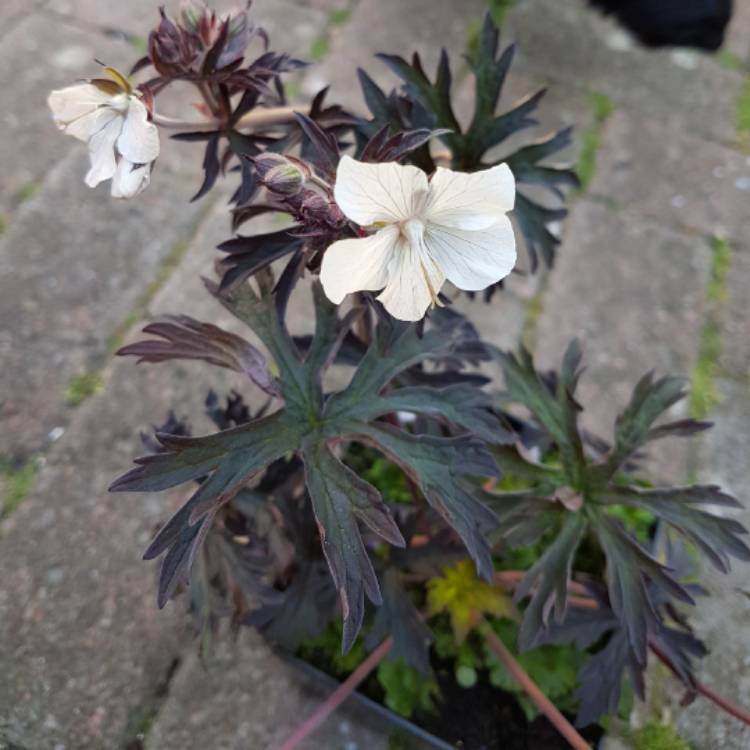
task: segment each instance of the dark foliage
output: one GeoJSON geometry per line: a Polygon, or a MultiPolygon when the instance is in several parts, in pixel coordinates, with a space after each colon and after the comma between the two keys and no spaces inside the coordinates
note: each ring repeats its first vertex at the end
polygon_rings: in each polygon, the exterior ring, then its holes
{"type": "MultiPolygon", "coordinates": [[[[156,435],[165,450],[137,460],[138,466],[112,484],[113,491],[157,491],[189,481],[203,479],[193,496],[159,533],[145,554],[148,559],[166,552],[159,598],[162,605],[189,569],[196,552],[219,510],[267,466],[292,451],[301,458],[324,553],[341,598],[345,622],[344,647],[350,647],[364,616],[364,595],[379,605],[383,598],[359,528],[359,521],[390,544],[404,545],[403,536],[378,491],[345,466],[336,455],[336,445],[342,440],[358,440],[374,446],[396,462],[420,489],[427,501],[461,536],[482,575],[491,580],[493,568],[485,535],[495,524],[494,515],[467,489],[463,475],[493,476],[497,469],[481,439],[495,440],[488,397],[469,385],[388,387],[399,373],[422,360],[457,356],[467,329],[455,318],[452,325],[434,326],[417,337],[413,326],[378,327],[376,339],[365,352],[346,390],[324,395],[321,383],[323,372],[331,364],[352,321],[362,311],[354,309],[342,321],[316,285],[316,330],[303,361],[275,308],[270,273],[260,276],[262,293],[256,294],[248,285],[218,299],[260,336],[280,371],[270,391],[279,393],[285,405],[277,411],[208,437],[194,438],[162,434],[156,435]],[[449,437],[417,436],[379,420],[396,410],[420,413],[473,432],[449,437]]],[[[192,324],[202,330],[201,345],[204,351],[209,339],[224,341],[225,332],[192,324]]],[[[159,359],[184,356],[184,350],[159,347],[159,359]]],[[[141,356],[154,348],[142,341],[125,352],[141,356]]]]}
{"type": "MultiPolygon", "coordinates": [[[[679,640],[667,624],[666,612],[673,618],[674,602],[694,604],[692,589],[679,581],[677,571],[652,551],[644,547],[610,510],[618,506],[650,510],[670,530],[692,544],[723,573],[729,569],[730,559],[750,560],[750,550],[740,537],[747,532],[738,521],[711,512],[715,506],[739,507],[738,501],[711,485],[646,489],[622,472],[628,460],[649,441],[669,435],[686,436],[706,428],[707,424],[687,419],[654,427],[655,420],[685,395],[680,378],[656,379],[649,373],[637,384],[629,404],[617,419],[614,444],[603,455],[589,456],[576,420],[581,409],[574,396],[581,369],[581,352],[575,340],[568,348],[559,373],[550,380],[536,371],[530,356],[524,349],[518,355],[496,352],[505,372],[509,400],[526,406],[548,433],[559,456],[559,465],[537,465],[523,458],[514,447],[505,446],[495,451],[501,468],[529,480],[528,490],[485,495],[500,517],[499,538],[514,546],[544,539],[547,545],[516,591],[517,601],[529,597],[518,639],[522,650],[548,641],[550,628],[559,633],[561,624],[581,621],[581,628],[594,628],[591,611],[569,618],[567,608],[572,569],[584,535],[595,537],[606,559],[606,594],[601,600],[609,618],[616,621],[617,635],[583,672],[581,721],[592,720],[616,706],[622,671],[627,667],[636,691],[642,693],[642,677],[650,642],[661,643],[662,650],[679,651],[679,640]],[[612,682],[608,693],[599,683],[604,668],[612,682]]],[[[678,661],[685,664],[680,675],[688,684],[692,678],[688,663],[679,656],[678,661]]],[[[683,637],[683,646],[696,655],[699,647],[683,637]]]]}
{"type": "MultiPolygon", "coordinates": [[[[578,183],[574,170],[554,165],[548,160],[570,144],[570,129],[562,130],[510,153],[503,149],[504,142],[516,133],[538,124],[533,114],[545,92],[541,91],[524,99],[503,114],[496,114],[504,83],[512,62],[515,49],[512,45],[500,51],[498,30],[488,14],[481,29],[477,51],[467,58],[475,80],[474,116],[467,130],[462,129],[454,113],[451,90],[452,76],[447,52],[442,53],[434,82],[426,75],[419,54],[414,54],[410,63],[398,56],[382,54],[378,56],[403,82],[403,89],[386,94],[363,69],[358,71],[364,97],[372,116],[371,120],[359,124],[360,138],[377,137],[388,127],[396,134],[411,130],[437,130],[441,141],[448,147],[451,168],[462,171],[473,171],[505,161],[510,166],[520,186],[540,186],[546,188],[554,198],[563,199],[562,187],[576,187],[578,183]]],[[[524,236],[532,270],[536,268],[540,256],[548,266],[552,264],[558,240],[546,226],[551,222],[561,220],[567,214],[563,207],[549,208],[519,191],[513,217],[524,236]]],[[[435,162],[427,143],[412,148],[407,159],[428,172],[435,170],[435,162]]],[[[362,148],[362,154],[367,154],[368,145],[362,148]]]]}
{"type": "Polygon", "coordinates": [[[219,432],[197,438],[175,414],[145,442],[149,453],[113,484],[111,490],[152,492],[187,484],[193,494],[156,535],[143,557],[162,559],[158,590],[160,607],[185,585],[198,628],[207,639],[222,621],[255,627],[273,642],[293,650],[343,616],[343,650],[352,648],[365,618],[365,597],[379,607],[367,623],[364,649],[393,637],[391,657],[414,674],[429,674],[432,634],[423,617],[424,582],[441,574],[445,565],[469,553],[481,578],[494,583],[496,564],[518,547],[534,544],[537,552],[515,592],[523,614],[517,631],[521,649],[571,640],[592,654],[578,676],[581,725],[617,709],[624,672],[640,695],[649,650],[671,666],[690,692],[695,686],[691,661],[706,651],[686,625],[680,607],[702,592],[690,579],[683,545],[694,547],[720,571],[728,571],[731,558],[750,559],[741,524],[712,510],[739,504],[715,486],[647,487],[632,475],[645,447],[656,439],[691,436],[709,425],[688,419],[656,424],[684,395],[682,380],[645,375],[617,420],[612,445],[581,430],[576,393],[583,358],[576,341],[569,346],[558,373],[538,373],[528,352],[504,353],[482,342],[473,324],[450,307],[437,307],[416,325],[392,319],[370,292],[360,293],[349,311],[335,309],[314,280],[315,333],[296,337],[286,327],[286,308],[297,284],[308,271],[315,273],[330,243],[363,233],[336,206],[334,187],[340,155],[350,148],[362,161],[407,161],[431,173],[439,161],[466,172],[507,161],[521,188],[512,217],[525,238],[531,268],[552,263],[558,241],[548,225],[565,217],[564,192],[577,184],[573,171],[551,164],[571,140],[567,128],[509,152],[507,139],[532,126],[543,90],[496,114],[515,49],[500,49],[498,30],[487,16],[469,64],[475,80],[474,112],[469,126],[462,129],[455,115],[449,58],[443,51],[433,82],[418,57],[379,56],[401,80],[400,88],[386,93],[361,69],[358,74],[371,117],[361,120],[326,102],[325,89],[292,121],[275,121],[268,113],[287,101],[282,78],[302,63],[267,49],[268,41],[242,11],[222,20],[198,3],[188,3],[176,22],[164,15],[149,40],[149,54],[137,67],[153,66],[159,75],[141,86],[147,100],[178,79],[198,86],[209,126],[177,137],[204,145],[202,197],[228,171],[239,176],[232,207],[233,228],[244,232],[219,245],[221,283],[206,282],[210,293],[261,341],[260,348],[241,336],[184,315],[159,318],[143,330],[152,337],[124,347],[118,352],[149,363],[191,359],[242,373],[260,393],[259,403],[233,391],[224,401],[210,391],[205,408],[219,432]],[[657,537],[649,544],[622,521],[628,511],[653,514],[660,522],[657,537]],[[497,400],[483,388],[489,381],[476,367],[494,358],[503,366],[507,391],[497,400]],[[401,481],[399,497],[389,497],[369,471],[381,460],[401,481]],[[245,225],[274,213],[288,220],[274,230],[245,234],[245,225]],[[333,366],[349,369],[348,384],[333,390],[323,380],[333,366]],[[521,488],[511,491],[485,490],[504,472],[521,488]],[[579,568],[584,548],[604,562],[593,572],[579,568]],[[523,188],[544,187],[553,203],[539,203],[523,188]],[[246,62],[250,40],[264,43],[259,57],[246,62]],[[370,457],[357,465],[357,450],[370,457]]]}

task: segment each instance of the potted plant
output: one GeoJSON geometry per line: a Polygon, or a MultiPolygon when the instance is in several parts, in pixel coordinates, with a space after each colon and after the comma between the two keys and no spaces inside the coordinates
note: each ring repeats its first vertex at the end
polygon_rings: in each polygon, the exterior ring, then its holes
{"type": "Polygon", "coordinates": [[[189,1],[176,21],[164,14],[149,38],[148,53],[130,72],[154,71],[139,84],[109,68],[102,77],[52,93],[49,101],[60,128],[88,143],[93,164],[86,178],[91,185],[111,178],[114,197],[134,197],[146,188],[160,148],[159,131],[202,145],[204,174],[196,199],[210,191],[221,174],[238,177],[231,210],[233,231],[252,229],[219,245],[218,281],[206,281],[206,290],[261,341],[263,350],[237,334],[181,314],[154,321],[143,330],[149,337],[118,352],[148,362],[190,358],[239,372],[266,400],[252,409],[240,393],[205,400],[218,432],[196,438],[175,414],[146,442],[150,452],[111,486],[113,491],[157,491],[186,484],[191,496],[155,537],[144,557],[162,559],[158,590],[159,606],[183,592],[204,637],[216,631],[221,620],[255,628],[272,643],[344,680],[328,700],[282,747],[291,749],[361,682],[367,695],[421,724],[434,743],[471,747],[513,742],[507,727],[542,746],[588,747],[602,735],[602,720],[627,709],[628,690],[642,698],[648,657],[666,663],[692,695],[702,693],[746,722],[749,716],[696,681],[690,662],[706,653],[682,612],[702,590],[694,581],[694,552],[726,571],[731,557],[748,560],[742,525],[711,510],[739,504],[716,486],[653,487],[638,473],[642,451],[655,439],[693,435],[709,426],[697,421],[657,422],[685,394],[679,378],[643,376],[607,442],[580,430],[576,389],[583,359],[579,345],[572,341],[557,372],[539,372],[525,349],[511,354],[482,341],[470,320],[450,307],[450,296],[484,291],[475,314],[482,314],[516,263],[516,233],[524,242],[530,271],[552,263],[558,240],[547,226],[566,212],[537,202],[525,188],[541,187],[562,201],[565,188],[577,185],[575,173],[547,161],[570,141],[569,129],[521,146],[500,161],[493,156],[509,137],[530,126],[543,91],[495,114],[514,48],[500,49],[498,30],[487,16],[468,62],[475,81],[474,117],[462,128],[453,110],[449,57],[443,52],[433,81],[418,57],[379,56],[401,80],[400,88],[386,93],[363,70],[357,71],[369,114],[354,114],[325,102],[325,89],[306,107],[288,106],[283,78],[303,64],[289,55],[266,50],[249,62],[247,46],[259,33],[243,11],[221,18],[201,4],[189,1]],[[186,123],[167,117],[156,107],[159,94],[176,81],[187,81],[198,91],[203,119],[186,123]],[[303,287],[311,288],[315,332],[304,336],[286,327],[286,308],[303,287]],[[502,366],[505,391],[496,394],[477,366],[493,360],[502,366]],[[252,232],[264,216],[290,216],[288,227],[252,232]],[[331,369],[347,373],[346,384],[331,388],[324,379],[331,369]]]}

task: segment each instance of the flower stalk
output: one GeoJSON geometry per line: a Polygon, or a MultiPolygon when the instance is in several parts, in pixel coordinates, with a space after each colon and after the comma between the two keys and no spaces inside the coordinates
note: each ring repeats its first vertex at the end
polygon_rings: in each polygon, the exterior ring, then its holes
{"type": "Polygon", "coordinates": [[[486,641],[488,646],[522,688],[541,713],[545,715],[548,719],[575,750],[590,750],[590,745],[576,730],[533,681],[503,643],[485,619],[480,624],[480,630],[486,641]]]}
{"type": "Polygon", "coordinates": [[[322,703],[316,709],[284,742],[278,750],[293,750],[314,731],[343,703],[383,660],[390,651],[393,645],[393,637],[388,637],[368,655],[368,656],[330,696],[322,703]]]}
{"type": "MultiPolygon", "coordinates": [[[[253,109],[239,119],[235,126],[235,130],[246,130],[253,131],[283,125],[292,124],[295,120],[295,113],[309,114],[309,106],[299,105],[301,106],[283,106],[253,109]]],[[[216,118],[207,119],[196,121],[177,119],[154,112],[151,120],[158,126],[166,129],[184,132],[212,132],[222,127],[222,122],[216,118]]]]}

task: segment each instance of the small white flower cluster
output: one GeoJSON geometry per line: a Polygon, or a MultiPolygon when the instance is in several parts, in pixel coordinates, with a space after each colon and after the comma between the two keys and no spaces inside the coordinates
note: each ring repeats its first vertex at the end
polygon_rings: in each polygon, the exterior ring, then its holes
{"type": "Polygon", "coordinates": [[[111,194],[117,198],[133,198],[149,185],[151,168],[160,151],[158,128],[149,120],[146,106],[124,77],[112,69],[106,68],[110,78],[96,79],[51,92],[47,100],[59,129],[88,144],[91,166],[85,178],[86,184],[93,187],[108,179],[112,179],[111,194]]]}
{"type": "Polygon", "coordinates": [[[507,213],[513,208],[515,197],[515,180],[508,166],[504,164],[470,174],[438,168],[430,181],[421,169],[392,162],[377,164],[361,163],[345,155],[339,163],[334,191],[336,202],[346,216],[361,227],[372,227],[377,230],[368,236],[338,241],[328,248],[323,258],[320,279],[328,298],[338,305],[348,293],[363,290],[383,290],[377,298],[394,318],[415,322],[423,317],[431,303],[439,304],[437,295],[447,279],[461,290],[481,290],[507,276],[516,263],[515,237],[507,213]]]}
{"type": "MultiPolygon", "coordinates": [[[[515,206],[515,179],[506,164],[469,174],[438,168],[430,180],[421,169],[392,162],[375,164],[359,162],[345,155],[339,163],[334,191],[336,202],[346,217],[371,234],[335,242],[325,251],[319,276],[328,299],[339,305],[348,293],[364,290],[382,290],[378,298],[393,317],[407,321],[420,321],[431,304],[439,304],[438,295],[446,280],[465,291],[481,290],[509,275],[516,262],[515,238],[507,213],[515,206]]],[[[113,197],[132,198],[148,186],[152,164],[159,155],[159,135],[138,92],[118,72],[106,67],[107,77],[51,92],[48,101],[58,128],[88,144],[91,167],[84,180],[91,187],[111,178],[113,197]]]]}

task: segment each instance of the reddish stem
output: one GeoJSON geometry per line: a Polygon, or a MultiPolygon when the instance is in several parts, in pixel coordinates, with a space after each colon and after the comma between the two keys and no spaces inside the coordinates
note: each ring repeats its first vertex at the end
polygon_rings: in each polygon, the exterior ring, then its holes
{"type": "Polygon", "coordinates": [[[488,623],[485,620],[482,624],[482,632],[489,647],[519,684],[536,706],[548,719],[575,750],[591,750],[590,746],[526,673],[488,623]]]}
{"type": "MultiPolygon", "coordinates": [[[[745,724],[750,725],[750,712],[725,698],[717,693],[712,689],[696,681],[695,686],[696,691],[714,703],[723,710],[745,724]]],[[[649,646],[651,650],[670,670],[676,674],[676,671],[670,659],[653,643],[649,641],[649,646]]]]}
{"type": "MultiPolygon", "coordinates": [[[[694,686],[696,691],[711,701],[720,708],[743,723],[750,725],[750,711],[730,701],[717,693],[711,688],[701,683],[696,681],[694,686]]],[[[594,599],[587,595],[585,587],[573,581],[569,581],[569,590],[578,592],[581,596],[569,595],[567,601],[577,607],[594,608],[598,606],[594,599]]],[[[495,575],[498,584],[507,588],[515,588],[525,574],[521,571],[498,571],[495,575]]],[[[676,675],[677,671],[669,659],[653,642],[649,642],[649,646],[652,652],[676,675]]]]}
{"type": "Polygon", "coordinates": [[[285,741],[278,750],[292,750],[326,720],[331,713],[335,711],[384,658],[391,649],[393,642],[390,636],[370,653],[366,659],[348,676],[324,702],[319,705],[315,710],[285,741]]]}

